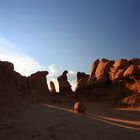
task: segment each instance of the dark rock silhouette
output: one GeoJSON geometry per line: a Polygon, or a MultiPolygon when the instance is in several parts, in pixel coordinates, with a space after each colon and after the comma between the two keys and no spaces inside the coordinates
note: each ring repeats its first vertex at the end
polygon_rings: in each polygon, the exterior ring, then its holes
{"type": "Polygon", "coordinates": [[[9,86],[14,84],[14,67],[12,63],[5,61],[0,61],[0,82],[1,84],[5,84],[9,85],[9,86]]]}
{"type": "Polygon", "coordinates": [[[25,76],[23,76],[17,72],[14,72],[14,78],[16,87],[20,90],[25,91],[23,90],[28,90],[29,88],[28,78],[25,76]]]}
{"type": "Polygon", "coordinates": [[[28,81],[29,85],[30,88],[37,89],[43,92],[48,93],[49,93],[49,89],[48,88],[46,76],[49,74],[47,71],[39,71],[33,74],[30,74],[32,75],[28,77],[28,81]]]}
{"type": "Polygon", "coordinates": [[[140,65],[140,59],[138,58],[134,58],[129,60],[130,65],[140,65]]]}
{"type": "Polygon", "coordinates": [[[58,79],[59,87],[59,91],[60,93],[64,93],[67,94],[72,93],[71,85],[70,84],[67,79],[67,75],[68,71],[66,70],[62,73],[63,74],[56,79],[58,79]]]}
{"type": "Polygon", "coordinates": [[[89,75],[88,75],[83,72],[77,72],[77,82],[83,78],[84,78],[88,79],[89,75]]]}
{"type": "Polygon", "coordinates": [[[77,85],[76,90],[79,90],[85,87],[87,83],[87,81],[89,77],[89,75],[84,73],[85,72],[78,72],[77,75],[77,85]]]}

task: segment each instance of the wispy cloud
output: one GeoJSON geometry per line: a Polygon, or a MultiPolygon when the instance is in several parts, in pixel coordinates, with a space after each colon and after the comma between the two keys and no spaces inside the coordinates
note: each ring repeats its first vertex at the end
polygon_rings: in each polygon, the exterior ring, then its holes
{"type": "Polygon", "coordinates": [[[2,37],[0,37],[0,60],[4,61],[8,61],[13,63],[14,65],[14,67],[15,71],[16,71],[22,74],[23,75],[28,76],[33,73],[40,70],[44,70],[45,68],[45,67],[39,64],[35,59],[31,57],[26,55],[27,54],[20,53],[18,52],[15,44],[9,41],[2,37]]]}

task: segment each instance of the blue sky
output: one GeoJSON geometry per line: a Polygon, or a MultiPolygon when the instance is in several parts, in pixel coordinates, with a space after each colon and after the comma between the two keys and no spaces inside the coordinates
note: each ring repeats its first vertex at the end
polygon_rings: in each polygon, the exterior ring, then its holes
{"type": "Polygon", "coordinates": [[[110,59],[129,58],[140,57],[140,0],[0,0],[0,60],[10,60],[15,63],[16,67],[23,75],[27,75],[33,71],[46,69],[51,71],[55,75],[54,73],[60,74],[65,68],[73,73],[77,71],[89,72],[92,63],[95,59],[104,57],[110,59]],[[27,69],[25,74],[25,70],[21,68],[20,64],[27,69]]]}

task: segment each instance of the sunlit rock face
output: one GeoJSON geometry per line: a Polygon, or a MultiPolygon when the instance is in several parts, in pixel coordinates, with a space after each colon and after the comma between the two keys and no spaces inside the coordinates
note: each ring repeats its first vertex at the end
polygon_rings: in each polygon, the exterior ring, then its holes
{"type": "Polygon", "coordinates": [[[136,58],[132,58],[134,59],[129,60],[129,66],[123,74],[123,77],[129,79],[140,79],[140,59],[136,58]]]}
{"type": "Polygon", "coordinates": [[[99,63],[96,69],[95,76],[97,79],[96,81],[101,83],[108,82],[109,78],[109,72],[110,68],[114,63],[114,61],[110,61],[104,58],[99,62],[99,63]]]}
{"type": "Polygon", "coordinates": [[[112,81],[117,80],[123,79],[123,74],[128,67],[129,65],[129,61],[125,59],[119,59],[121,60],[116,60],[114,64],[111,68],[109,74],[110,78],[112,81]]]}
{"type": "Polygon", "coordinates": [[[28,77],[28,83],[30,88],[41,90],[43,93],[43,91],[47,93],[49,93],[49,89],[48,88],[46,76],[49,74],[47,71],[39,71],[33,74],[30,74],[32,75],[28,77]]]}
{"type": "Polygon", "coordinates": [[[68,81],[67,75],[68,71],[66,70],[62,73],[63,74],[56,79],[58,79],[59,87],[59,92],[62,94],[68,94],[72,92],[71,86],[69,82],[68,81]]]}
{"type": "Polygon", "coordinates": [[[54,82],[50,81],[50,92],[53,96],[56,92],[56,90],[54,82]]]}
{"type": "Polygon", "coordinates": [[[140,66],[138,65],[130,65],[123,74],[124,77],[126,78],[135,79],[139,79],[140,77],[140,66]]]}
{"type": "MultiPolygon", "coordinates": [[[[87,84],[93,83],[91,84],[100,83],[105,83],[109,81],[111,82],[119,80],[132,79],[139,79],[140,75],[140,59],[136,58],[130,60],[124,59],[120,59],[115,61],[111,60],[111,61],[104,58],[102,60],[98,60],[98,59],[92,64],[92,68],[90,74],[87,84]]],[[[79,82],[78,76],[77,79],[79,82]]]]}
{"type": "MultiPolygon", "coordinates": [[[[115,61],[111,60],[111,61],[104,58],[100,60],[97,59],[92,65],[91,71],[88,80],[87,80],[85,76],[87,74],[83,73],[78,73],[77,76],[77,88],[75,89],[80,89],[81,87],[84,89],[84,93],[88,93],[95,94],[96,91],[97,95],[100,94],[102,93],[99,91],[104,91],[103,94],[108,93],[103,89],[109,90],[114,87],[118,86],[119,88],[120,93],[122,91],[126,92],[130,91],[130,93],[139,93],[140,91],[139,80],[140,82],[140,59],[136,58],[128,60],[126,59],[120,59],[115,61]]],[[[127,93],[126,95],[128,95],[127,93]]]]}

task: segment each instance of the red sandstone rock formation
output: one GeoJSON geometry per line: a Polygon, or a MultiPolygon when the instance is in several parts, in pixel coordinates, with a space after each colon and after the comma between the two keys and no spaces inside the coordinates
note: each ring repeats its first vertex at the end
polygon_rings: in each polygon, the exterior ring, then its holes
{"type": "Polygon", "coordinates": [[[128,60],[124,59],[120,59],[120,60],[115,61],[114,65],[111,67],[110,72],[109,71],[110,78],[112,81],[116,80],[123,79],[123,74],[127,68],[128,68],[129,64],[128,60]]]}
{"type": "Polygon", "coordinates": [[[89,81],[95,78],[95,73],[98,65],[100,61],[99,60],[98,58],[92,65],[91,71],[90,74],[88,81],[89,81]]]}
{"type": "Polygon", "coordinates": [[[23,76],[17,72],[14,72],[14,76],[15,84],[18,89],[23,90],[23,91],[28,89],[29,85],[28,84],[28,78],[25,76],[23,76]]]}
{"type": "Polygon", "coordinates": [[[14,67],[12,63],[5,61],[0,61],[0,82],[1,84],[5,84],[9,85],[9,84],[13,85],[14,84],[14,80],[13,75],[14,77],[13,73],[14,75],[14,67]]]}
{"type": "Polygon", "coordinates": [[[81,89],[85,87],[87,83],[88,78],[89,80],[89,75],[84,73],[85,72],[78,72],[77,75],[77,85],[76,90],[77,90],[81,89]]]}
{"type": "Polygon", "coordinates": [[[130,65],[123,74],[124,77],[126,78],[135,79],[139,79],[140,77],[140,66],[138,65],[130,65]]]}
{"type": "Polygon", "coordinates": [[[70,83],[69,83],[67,79],[67,75],[68,71],[66,70],[62,73],[63,74],[56,79],[58,79],[59,87],[59,91],[60,93],[64,93],[68,94],[72,92],[70,83]]]}
{"type": "Polygon", "coordinates": [[[129,60],[130,65],[140,65],[140,59],[138,58],[134,58],[129,60]]]}
{"type": "MultiPolygon", "coordinates": [[[[114,61],[110,61],[106,59],[102,59],[98,64],[98,60],[92,65],[92,69],[90,75],[90,79],[88,74],[78,72],[77,75],[77,89],[79,89],[89,95],[90,94],[98,96],[99,94],[104,95],[107,93],[107,96],[112,95],[117,93],[120,99],[124,99],[124,101],[131,100],[131,104],[140,105],[140,100],[137,99],[140,97],[140,59],[135,58],[135,59],[128,60],[124,59],[118,60],[114,63],[114,61]],[[92,83],[89,89],[89,83],[94,79],[92,83]],[[107,81],[109,85],[106,85],[107,81]],[[104,84],[99,84],[100,82],[104,84]]],[[[29,96],[33,99],[40,99],[48,97],[45,94],[50,92],[47,85],[46,76],[48,73],[47,71],[37,72],[28,77],[23,76],[18,73],[14,71],[14,67],[12,63],[8,62],[4,62],[0,61],[0,90],[3,91],[2,97],[5,93],[5,89],[7,88],[9,94],[10,90],[12,95],[13,94],[12,92],[20,94],[25,95],[25,91],[27,91],[26,97],[29,96]]],[[[58,78],[59,85],[59,89],[61,93],[70,93],[72,92],[71,87],[67,79],[67,75],[68,71],[64,71],[62,75],[58,78]]],[[[52,89],[52,92],[55,92],[55,85],[54,87],[52,83],[51,85],[52,89]]]]}
{"type": "Polygon", "coordinates": [[[89,79],[89,75],[83,72],[77,72],[77,81],[78,83],[81,79],[85,79],[88,80],[89,79]]]}
{"type": "Polygon", "coordinates": [[[50,81],[50,90],[51,94],[55,94],[56,92],[56,91],[55,87],[54,82],[50,81]]]}
{"type": "Polygon", "coordinates": [[[13,75],[14,67],[12,63],[5,61],[0,61],[0,72],[1,76],[5,74],[8,76],[9,76],[13,75]]]}
{"type": "Polygon", "coordinates": [[[109,73],[108,75],[111,66],[114,64],[114,61],[110,61],[106,59],[103,58],[99,63],[96,70],[95,75],[97,79],[97,82],[102,82],[100,83],[108,82],[109,78],[109,73]]]}
{"type": "Polygon", "coordinates": [[[48,88],[46,76],[49,74],[47,71],[39,71],[33,74],[30,74],[32,75],[28,77],[29,81],[28,79],[29,85],[29,87],[35,89],[37,89],[43,92],[48,93],[49,93],[49,89],[48,88]]]}

